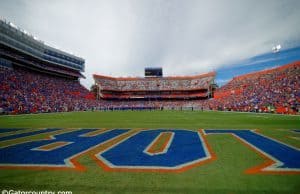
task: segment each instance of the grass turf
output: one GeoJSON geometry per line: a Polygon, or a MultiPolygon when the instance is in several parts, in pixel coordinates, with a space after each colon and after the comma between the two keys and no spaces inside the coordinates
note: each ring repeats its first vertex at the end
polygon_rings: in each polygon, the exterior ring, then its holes
{"type": "MultiPolygon", "coordinates": [[[[300,175],[282,175],[244,174],[245,170],[263,163],[265,161],[258,154],[240,143],[236,138],[226,135],[210,135],[206,137],[213,151],[217,156],[217,160],[201,166],[193,168],[183,173],[164,173],[111,172],[103,171],[89,155],[85,154],[79,158],[78,162],[88,168],[85,172],[72,171],[13,169],[0,169],[0,189],[27,190],[50,190],[54,191],[63,190],[68,190],[74,193],[252,193],[300,193],[300,175]]],[[[52,127],[71,128],[170,128],[197,129],[201,128],[210,129],[260,129],[261,133],[300,148],[300,141],[289,136],[300,137],[295,133],[291,132],[291,129],[300,129],[300,116],[293,116],[262,114],[219,112],[177,111],[116,111],[114,112],[84,112],[7,116],[0,116],[0,128],[48,128],[52,127]]],[[[40,138],[46,136],[42,134],[34,138],[40,138]]]]}

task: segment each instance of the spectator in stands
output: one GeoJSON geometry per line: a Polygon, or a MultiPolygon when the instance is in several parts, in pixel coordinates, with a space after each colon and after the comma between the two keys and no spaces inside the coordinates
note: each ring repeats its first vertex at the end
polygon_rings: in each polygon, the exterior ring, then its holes
{"type": "MultiPolygon", "coordinates": [[[[8,69],[10,68],[0,68],[0,112],[12,114],[26,113],[49,112],[75,111],[108,109],[131,108],[182,109],[189,107],[193,107],[193,109],[225,110],[234,111],[257,112],[273,112],[289,114],[294,114],[299,113],[300,101],[300,62],[274,69],[246,75],[234,78],[233,80],[216,91],[214,99],[200,100],[177,100],[170,98],[162,100],[95,100],[90,92],[80,84],[78,80],[69,79],[36,72],[20,68],[8,69]]],[[[110,78],[98,78],[101,82],[102,89],[116,90],[122,92],[125,90],[142,90],[146,91],[161,90],[173,90],[196,89],[208,86],[211,80],[210,76],[202,78],[184,79],[140,79],[126,80],[122,79],[118,80],[110,78]]]]}

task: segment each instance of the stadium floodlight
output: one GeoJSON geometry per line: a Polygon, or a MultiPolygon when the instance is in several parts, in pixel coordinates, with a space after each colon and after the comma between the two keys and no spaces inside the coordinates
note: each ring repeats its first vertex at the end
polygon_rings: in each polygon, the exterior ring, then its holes
{"type": "Polygon", "coordinates": [[[19,28],[14,24],[11,22],[9,22],[9,25],[14,28],[17,29],[19,28]]]}
{"type": "Polygon", "coordinates": [[[273,53],[276,53],[280,51],[281,47],[280,43],[279,45],[273,46],[272,49],[273,53]]]}
{"type": "Polygon", "coordinates": [[[281,45],[277,45],[276,47],[279,51],[281,49],[281,45]]]}

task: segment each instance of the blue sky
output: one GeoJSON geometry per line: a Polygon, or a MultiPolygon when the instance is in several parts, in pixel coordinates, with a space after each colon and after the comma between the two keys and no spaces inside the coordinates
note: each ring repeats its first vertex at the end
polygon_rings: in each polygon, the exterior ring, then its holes
{"type": "Polygon", "coordinates": [[[232,78],[246,73],[258,71],[270,68],[276,67],[290,63],[295,61],[300,60],[300,47],[296,47],[294,48],[286,49],[281,51],[277,53],[270,52],[259,55],[248,59],[242,60],[236,63],[228,65],[224,65],[224,67],[218,68],[216,71],[217,74],[216,79],[216,83],[220,86],[225,84],[232,79],[232,78]]]}

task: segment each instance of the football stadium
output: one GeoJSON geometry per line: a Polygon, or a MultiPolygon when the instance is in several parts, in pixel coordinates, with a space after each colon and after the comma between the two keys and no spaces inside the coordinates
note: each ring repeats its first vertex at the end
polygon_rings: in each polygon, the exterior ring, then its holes
{"type": "Polygon", "coordinates": [[[281,46],[275,46],[271,55],[279,56],[280,52],[297,53],[287,60],[276,59],[265,63],[277,63],[270,67],[233,75],[226,83],[220,84],[218,77],[223,74],[216,69],[210,69],[201,73],[170,75],[164,67],[140,66],[143,71],[143,76],[123,76],[111,75],[109,71],[100,73],[96,70],[90,75],[85,72],[86,68],[91,65],[84,58],[45,43],[3,17],[0,21],[0,183],[0,189],[3,194],[22,193],[133,193],[282,193],[291,194],[300,192],[300,49],[296,47],[281,51],[281,46]],[[91,88],[81,83],[87,76],[91,76],[93,81],[91,88]]]}

